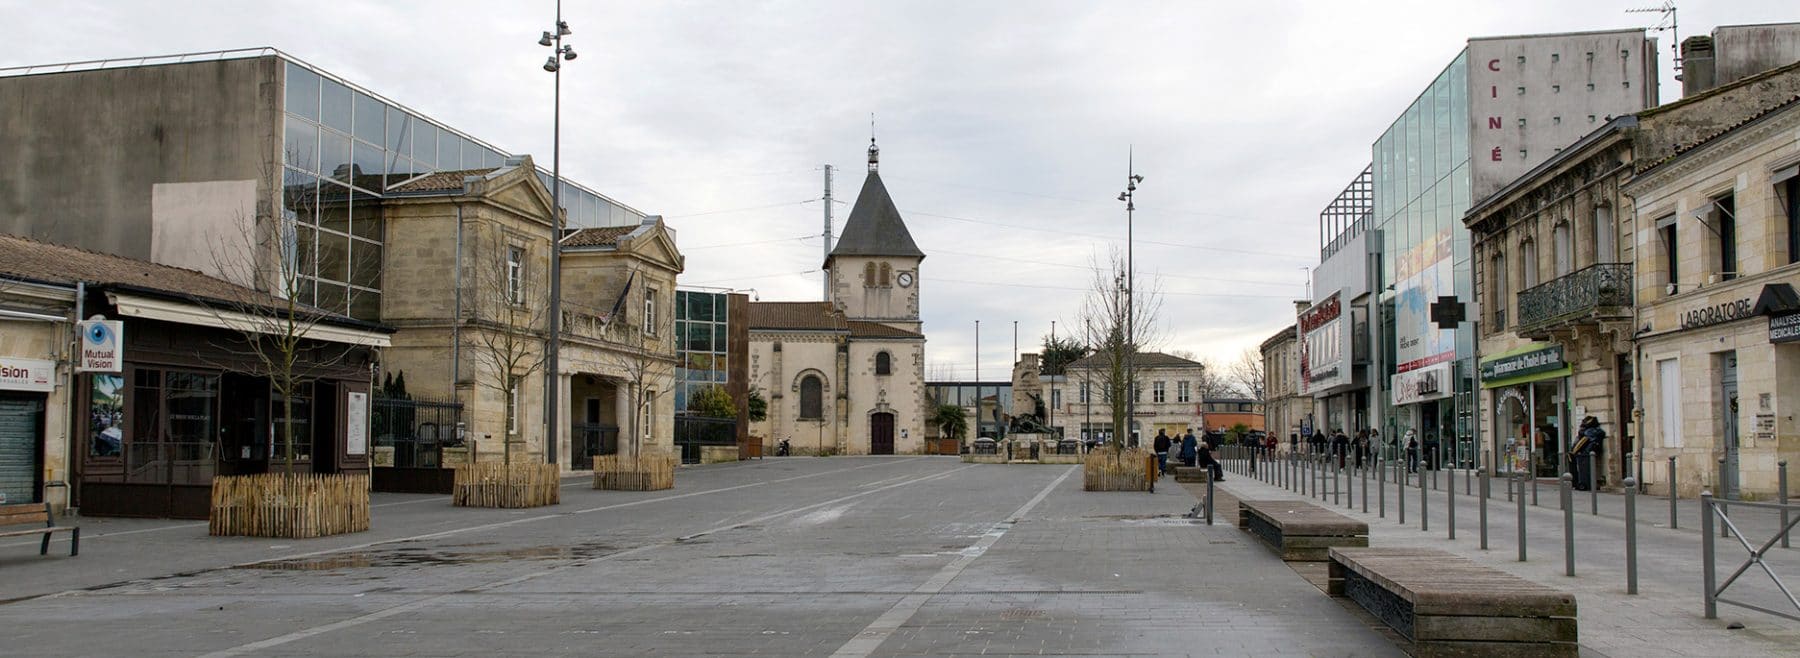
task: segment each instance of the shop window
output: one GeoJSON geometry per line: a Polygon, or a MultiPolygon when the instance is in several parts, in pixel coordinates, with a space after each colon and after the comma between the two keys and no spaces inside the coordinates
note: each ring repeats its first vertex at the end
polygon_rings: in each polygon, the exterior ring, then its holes
{"type": "Polygon", "coordinates": [[[1662,436],[1662,447],[1667,448],[1679,448],[1683,447],[1682,430],[1682,401],[1679,363],[1677,359],[1657,360],[1657,373],[1659,409],[1659,429],[1662,436]]]}
{"type": "Polygon", "coordinates": [[[1713,200],[1712,213],[1718,242],[1719,270],[1722,280],[1735,279],[1738,275],[1738,258],[1734,194],[1728,194],[1713,200]]]}
{"type": "Polygon", "coordinates": [[[891,374],[891,354],[885,351],[875,354],[875,374],[879,376],[886,376],[891,374]]]}
{"type": "Polygon", "coordinates": [[[822,409],[822,382],[820,378],[811,374],[802,378],[800,385],[800,409],[799,418],[803,420],[819,420],[823,418],[822,409]]]}
{"type": "Polygon", "coordinates": [[[271,463],[285,462],[290,454],[295,462],[310,461],[312,447],[311,414],[312,386],[308,381],[295,384],[291,397],[291,405],[286,403],[280,390],[271,390],[270,415],[274,422],[272,445],[273,451],[270,456],[271,463]]]}
{"type": "Polygon", "coordinates": [[[114,458],[122,456],[124,432],[124,412],[125,394],[124,377],[117,374],[95,374],[91,376],[89,412],[87,418],[89,425],[89,456],[114,458]]]}
{"type": "Polygon", "coordinates": [[[1553,242],[1555,275],[1559,277],[1568,275],[1573,269],[1573,249],[1571,231],[1568,221],[1558,221],[1552,229],[1553,242]]]}
{"type": "Polygon", "coordinates": [[[1674,215],[1669,215],[1657,221],[1658,232],[1663,246],[1663,263],[1666,274],[1667,294],[1675,294],[1680,284],[1679,263],[1679,248],[1677,227],[1674,215]]]}

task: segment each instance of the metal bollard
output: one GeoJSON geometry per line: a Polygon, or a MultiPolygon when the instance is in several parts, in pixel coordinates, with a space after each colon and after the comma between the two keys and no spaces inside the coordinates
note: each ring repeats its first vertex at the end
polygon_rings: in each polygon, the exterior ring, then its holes
{"type": "Polygon", "coordinates": [[[1527,535],[1526,502],[1523,490],[1524,483],[1523,476],[1515,473],[1512,480],[1519,491],[1516,497],[1517,510],[1518,561],[1523,562],[1527,561],[1527,535]]]}
{"type": "Polygon", "coordinates": [[[1446,487],[1445,485],[1446,499],[1447,527],[1448,533],[1447,538],[1452,541],[1456,539],[1456,512],[1454,496],[1455,487],[1454,482],[1450,479],[1453,475],[1455,471],[1451,471],[1446,477],[1446,487]]]}
{"type": "Polygon", "coordinates": [[[1784,506],[1789,505],[1787,461],[1783,460],[1778,463],[1778,503],[1783,506],[1780,513],[1780,520],[1782,531],[1780,543],[1783,548],[1790,548],[1790,532],[1789,528],[1790,516],[1790,510],[1784,506]]]}
{"type": "Polygon", "coordinates": [[[1426,480],[1423,473],[1420,473],[1420,477],[1418,481],[1419,491],[1419,514],[1420,528],[1421,532],[1427,532],[1429,529],[1428,502],[1429,495],[1426,488],[1426,480]]]}
{"type": "Polygon", "coordinates": [[[1402,525],[1406,523],[1405,510],[1406,490],[1407,484],[1403,474],[1404,470],[1402,467],[1398,476],[1396,489],[1397,493],[1398,522],[1402,525]]]}
{"type": "Polygon", "coordinates": [[[1342,469],[1334,464],[1328,464],[1327,468],[1331,482],[1331,488],[1332,502],[1334,506],[1341,502],[1339,484],[1342,469]]]}
{"type": "Polygon", "coordinates": [[[1597,467],[1597,458],[1595,453],[1590,452],[1588,455],[1588,484],[1590,489],[1591,499],[1591,515],[1597,516],[1598,512],[1598,484],[1599,480],[1596,469],[1597,467]]]}
{"type": "Polygon", "coordinates": [[[1377,475],[1378,518],[1385,518],[1385,497],[1387,465],[1383,457],[1378,455],[1376,458],[1376,466],[1375,470],[1377,475]]]}
{"type": "Polygon", "coordinates": [[[1626,556],[1627,593],[1633,595],[1638,594],[1636,531],[1637,520],[1635,503],[1637,482],[1635,478],[1627,477],[1623,482],[1625,493],[1625,532],[1626,556]]]}
{"type": "Polygon", "coordinates": [[[1480,550],[1488,550],[1488,503],[1490,495],[1490,479],[1488,471],[1484,467],[1480,472],[1480,497],[1479,502],[1480,550]]]}
{"type": "Polygon", "coordinates": [[[1677,507],[1678,493],[1676,474],[1676,456],[1669,456],[1668,461],[1668,469],[1667,484],[1669,491],[1669,502],[1670,506],[1669,515],[1669,529],[1678,529],[1678,511],[1677,507]]]}
{"type": "Polygon", "coordinates": [[[1207,525],[1213,525],[1214,519],[1214,485],[1213,478],[1209,475],[1206,479],[1207,490],[1205,516],[1207,525]]]}
{"type": "MultiPolygon", "coordinates": [[[[1721,493],[1715,496],[1714,501],[1720,515],[1729,517],[1729,504],[1720,499],[1720,495],[1728,495],[1728,491],[1725,487],[1726,475],[1726,459],[1720,457],[1717,461],[1719,466],[1717,485],[1721,493]]],[[[1719,528],[1720,532],[1719,536],[1723,538],[1729,537],[1730,530],[1728,524],[1720,523],[1719,528]]]]}
{"type": "Polygon", "coordinates": [[[1565,560],[1565,576],[1575,576],[1575,568],[1574,564],[1575,552],[1573,533],[1574,523],[1574,513],[1572,507],[1572,488],[1573,476],[1566,472],[1559,476],[1560,500],[1564,518],[1565,560]]]}
{"type": "Polygon", "coordinates": [[[1713,504],[1713,496],[1710,491],[1703,490],[1700,494],[1700,508],[1701,516],[1704,615],[1705,619],[1717,619],[1717,608],[1715,598],[1716,576],[1714,562],[1715,545],[1712,536],[1712,527],[1714,523],[1712,510],[1713,504]]]}
{"type": "MultiPolygon", "coordinates": [[[[1362,513],[1367,514],[1369,510],[1368,499],[1368,466],[1373,463],[1365,461],[1365,468],[1359,469],[1362,491],[1361,490],[1362,506],[1362,513]]],[[[1783,487],[1784,492],[1786,487],[1783,487]]]]}
{"type": "Polygon", "coordinates": [[[1538,479],[1536,475],[1537,462],[1538,458],[1534,453],[1528,453],[1528,466],[1526,477],[1530,480],[1531,490],[1531,504],[1539,507],[1538,479]]]}

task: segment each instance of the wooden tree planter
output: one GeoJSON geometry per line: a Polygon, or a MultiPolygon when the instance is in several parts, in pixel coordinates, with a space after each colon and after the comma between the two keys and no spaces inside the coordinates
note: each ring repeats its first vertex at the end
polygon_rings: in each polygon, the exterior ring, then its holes
{"type": "Polygon", "coordinates": [[[266,473],[250,475],[214,477],[212,486],[208,533],[215,536],[243,536],[285,538],[310,538],[366,531],[370,528],[369,481],[367,475],[266,473]]]}
{"type": "Polygon", "coordinates": [[[1084,481],[1084,491],[1150,491],[1156,476],[1155,455],[1138,449],[1130,449],[1117,453],[1110,449],[1100,449],[1089,452],[1083,463],[1084,481]]]}
{"type": "Polygon", "coordinates": [[[559,467],[555,464],[533,463],[503,463],[485,462],[459,465],[455,469],[453,488],[453,505],[469,507],[514,508],[537,507],[558,504],[560,500],[559,467]]]}
{"type": "Polygon", "coordinates": [[[604,490],[641,491],[666,490],[673,487],[674,472],[679,460],[671,455],[654,455],[633,457],[613,455],[595,457],[594,469],[594,488],[604,490]]]}

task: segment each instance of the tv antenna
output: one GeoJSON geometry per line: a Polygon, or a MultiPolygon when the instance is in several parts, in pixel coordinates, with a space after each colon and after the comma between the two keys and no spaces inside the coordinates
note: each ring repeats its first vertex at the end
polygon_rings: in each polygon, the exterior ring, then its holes
{"type": "Polygon", "coordinates": [[[1660,17],[1656,25],[1647,29],[1652,32],[1670,31],[1673,41],[1670,46],[1674,56],[1674,69],[1677,73],[1683,69],[1683,59],[1681,55],[1677,16],[1677,8],[1674,0],[1667,0],[1658,6],[1628,9],[1624,13],[1659,13],[1660,17]]]}

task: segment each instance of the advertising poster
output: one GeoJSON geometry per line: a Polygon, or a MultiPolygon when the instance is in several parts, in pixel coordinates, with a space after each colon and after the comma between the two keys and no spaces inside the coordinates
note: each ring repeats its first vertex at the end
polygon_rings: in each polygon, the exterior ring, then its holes
{"type": "Polygon", "coordinates": [[[1404,372],[1452,360],[1455,354],[1455,344],[1452,331],[1438,329],[1429,318],[1429,305],[1440,296],[1455,295],[1450,231],[1445,230],[1437,233],[1434,239],[1410,249],[1396,261],[1397,299],[1395,304],[1396,372],[1404,372]]]}

